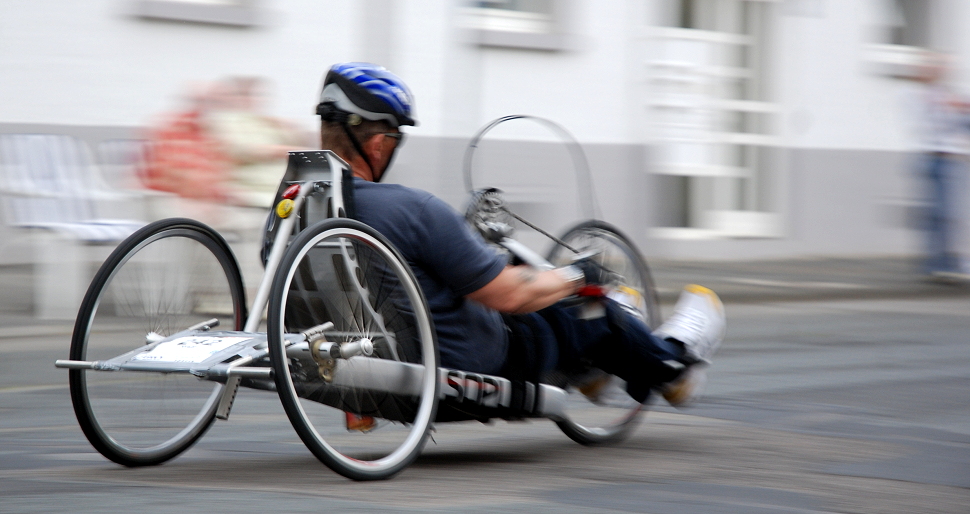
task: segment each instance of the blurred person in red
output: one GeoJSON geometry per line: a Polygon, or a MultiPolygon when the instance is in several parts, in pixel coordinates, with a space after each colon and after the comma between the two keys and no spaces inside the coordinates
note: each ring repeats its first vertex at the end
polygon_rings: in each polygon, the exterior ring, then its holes
{"type": "Polygon", "coordinates": [[[919,112],[920,150],[923,155],[919,167],[919,172],[927,187],[926,238],[926,259],[923,264],[923,272],[935,278],[946,279],[970,277],[970,272],[962,261],[956,248],[956,240],[961,232],[959,228],[964,221],[959,214],[962,203],[961,194],[965,192],[964,183],[966,171],[966,161],[970,148],[970,104],[947,85],[948,57],[940,53],[927,51],[915,78],[921,83],[919,112]]]}
{"type": "Polygon", "coordinates": [[[198,219],[221,232],[234,246],[247,283],[256,283],[261,272],[258,250],[262,226],[286,167],[288,151],[308,147],[309,137],[287,123],[263,113],[264,80],[253,77],[231,77],[206,86],[195,86],[187,96],[187,109],[165,116],[157,128],[150,131],[142,177],[148,188],[173,193],[179,198],[167,204],[160,218],[176,215],[198,219]]]}
{"type": "Polygon", "coordinates": [[[218,203],[226,202],[227,196],[224,185],[229,176],[230,162],[218,143],[210,136],[206,124],[207,115],[218,100],[212,85],[208,84],[193,85],[184,98],[187,105],[184,109],[163,116],[160,122],[148,134],[143,166],[139,172],[144,185],[150,189],[176,194],[180,197],[218,203]]]}
{"type": "MultiPolygon", "coordinates": [[[[223,205],[260,208],[262,217],[270,205],[286,166],[287,152],[307,147],[308,138],[290,124],[262,113],[263,80],[253,77],[234,77],[211,84],[195,85],[185,96],[187,107],[163,117],[157,127],[150,131],[142,179],[148,188],[176,194],[180,197],[223,205]]],[[[217,225],[227,220],[207,220],[217,225]]]]}

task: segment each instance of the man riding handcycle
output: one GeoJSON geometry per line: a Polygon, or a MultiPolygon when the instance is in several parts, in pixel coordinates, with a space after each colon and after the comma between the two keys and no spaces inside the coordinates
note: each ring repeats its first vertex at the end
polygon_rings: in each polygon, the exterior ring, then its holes
{"type": "MultiPolygon", "coordinates": [[[[715,293],[698,285],[687,286],[670,318],[653,332],[646,324],[643,293],[623,286],[626,277],[617,275],[610,257],[594,236],[581,256],[565,257],[567,265],[546,270],[527,264],[515,264],[468,227],[463,216],[430,193],[381,182],[405,136],[400,128],[417,123],[412,116],[412,95],[402,80],[382,67],[364,63],[335,64],[326,76],[317,111],[321,118],[321,147],[332,150],[347,162],[353,174],[354,218],[377,230],[400,251],[416,277],[427,300],[436,331],[442,367],[504,377],[519,381],[549,382],[562,387],[576,387],[594,401],[609,401],[598,396],[612,375],[625,381],[625,391],[636,404],[643,404],[655,390],[676,406],[683,406],[698,394],[706,366],[722,340],[725,328],[723,308],[715,293]]],[[[633,424],[624,424],[623,430],[602,433],[566,430],[575,440],[592,443],[622,436],[633,424]]],[[[593,224],[586,227],[607,227],[606,243],[611,239],[636,252],[626,238],[604,224],[593,224]]]]}
{"type": "Polygon", "coordinates": [[[458,213],[429,193],[380,182],[404,136],[400,127],[413,124],[411,91],[396,76],[374,64],[337,64],[327,74],[318,107],[323,152],[293,152],[267,225],[264,276],[248,315],[239,268],[225,240],[210,228],[189,219],[162,220],[137,231],[115,250],[96,275],[80,308],[68,359],[56,364],[69,369],[72,399],[81,429],[100,453],[126,466],[158,465],[191,447],[216,419],[228,418],[238,386],[276,391],[295,430],[313,454],[337,472],[357,480],[390,478],[418,456],[435,422],[545,417],[555,421],[569,437],[585,445],[614,441],[630,433],[643,406],[656,391],[678,407],[697,395],[707,364],[724,337],[723,307],[713,291],[688,285],[667,322],[659,326],[655,295],[645,262],[629,240],[606,223],[589,220],[568,231],[545,259],[516,244],[500,215],[509,213],[496,190],[476,192],[468,213],[478,232],[458,213]],[[265,307],[267,332],[258,333],[265,307]],[[221,322],[228,331],[212,330],[221,322]]]}

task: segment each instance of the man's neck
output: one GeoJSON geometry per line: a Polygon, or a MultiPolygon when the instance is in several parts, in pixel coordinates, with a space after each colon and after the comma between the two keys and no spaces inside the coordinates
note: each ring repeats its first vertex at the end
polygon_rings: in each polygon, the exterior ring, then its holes
{"type": "Polygon", "coordinates": [[[363,160],[359,155],[355,155],[354,158],[349,159],[345,159],[350,167],[353,176],[360,178],[367,181],[374,182],[375,180],[371,168],[363,160]]]}

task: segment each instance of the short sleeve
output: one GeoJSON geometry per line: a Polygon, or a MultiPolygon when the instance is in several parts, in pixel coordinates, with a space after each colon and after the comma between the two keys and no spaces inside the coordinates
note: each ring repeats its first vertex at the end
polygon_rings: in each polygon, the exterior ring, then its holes
{"type": "Polygon", "coordinates": [[[427,270],[433,270],[458,296],[464,296],[483,287],[497,277],[505,267],[507,259],[492,248],[476,233],[469,228],[460,214],[440,199],[430,196],[424,203],[420,217],[424,230],[419,239],[423,247],[416,249],[427,270]]]}

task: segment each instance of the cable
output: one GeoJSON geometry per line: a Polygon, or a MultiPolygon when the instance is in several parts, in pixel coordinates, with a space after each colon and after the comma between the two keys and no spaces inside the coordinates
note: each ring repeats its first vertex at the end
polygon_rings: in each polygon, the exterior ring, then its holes
{"type": "Polygon", "coordinates": [[[548,119],[527,115],[510,115],[493,120],[477,132],[466,148],[463,161],[463,174],[466,188],[470,193],[474,191],[472,176],[473,154],[479,143],[486,133],[495,127],[505,122],[518,119],[531,120],[545,126],[555,133],[566,146],[572,159],[580,194],[579,194],[585,218],[600,218],[600,212],[592,182],[588,161],[578,141],[567,131],[563,127],[548,119]],[[584,196],[580,193],[584,188],[589,194],[584,196]]]}

